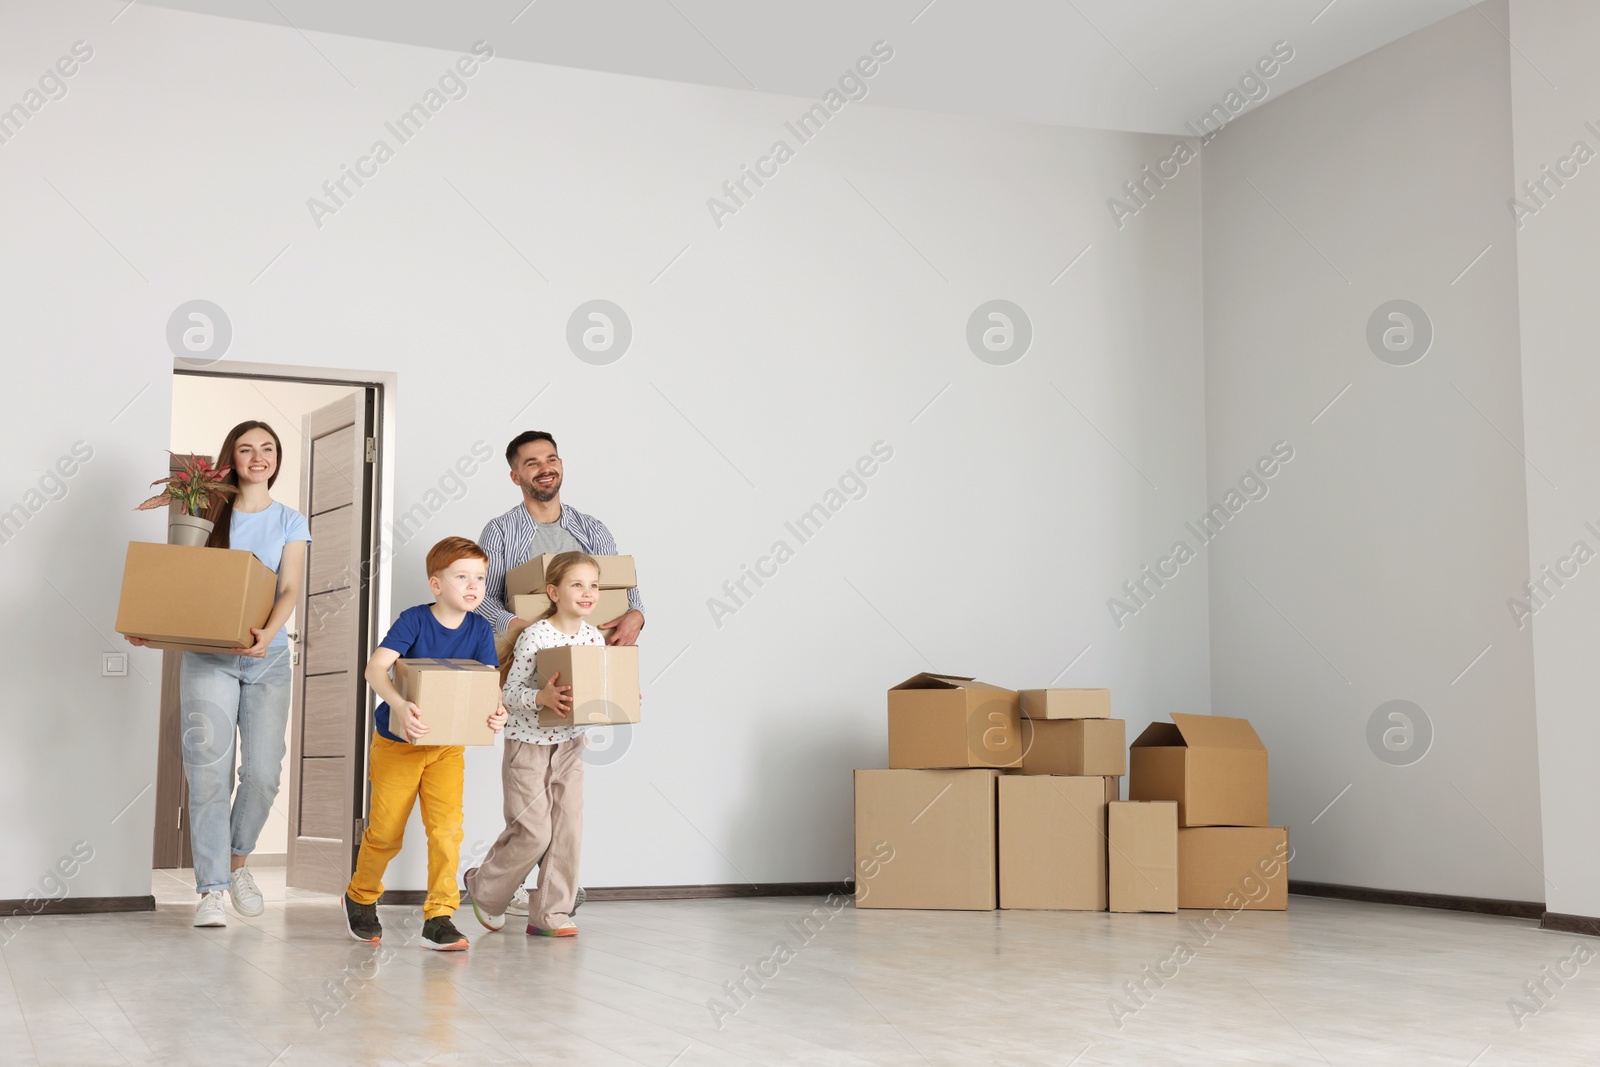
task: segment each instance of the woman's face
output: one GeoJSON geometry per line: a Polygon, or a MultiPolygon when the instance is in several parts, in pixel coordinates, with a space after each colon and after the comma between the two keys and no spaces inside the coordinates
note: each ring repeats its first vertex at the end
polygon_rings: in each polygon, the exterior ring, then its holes
{"type": "Polygon", "coordinates": [[[246,432],[236,441],[232,461],[240,486],[250,483],[266,484],[276,471],[279,459],[272,435],[263,429],[257,428],[246,432]]]}

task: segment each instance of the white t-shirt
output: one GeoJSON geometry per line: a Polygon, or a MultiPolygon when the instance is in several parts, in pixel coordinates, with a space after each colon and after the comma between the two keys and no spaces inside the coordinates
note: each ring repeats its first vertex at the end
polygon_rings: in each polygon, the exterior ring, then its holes
{"type": "Polygon", "coordinates": [[[540,745],[559,744],[577,738],[586,727],[580,726],[545,727],[539,724],[535,700],[543,682],[535,677],[535,656],[539,649],[576,645],[605,645],[605,639],[599,630],[586,622],[581,623],[579,632],[572,636],[556,629],[549,619],[542,619],[524,628],[517,639],[501,700],[510,714],[504,733],[508,739],[540,745]]]}

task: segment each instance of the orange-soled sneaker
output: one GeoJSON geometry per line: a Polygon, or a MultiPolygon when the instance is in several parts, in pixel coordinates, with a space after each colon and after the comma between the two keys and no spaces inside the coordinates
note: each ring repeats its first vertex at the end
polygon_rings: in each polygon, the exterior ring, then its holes
{"type": "Polygon", "coordinates": [[[527,934],[532,936],[555,937],[575,937],[578,933],[578,929],[575,923],[569,920],[554,928],[543,928],[530,924],[527,928],[527,934]]]}
{"type": "Polygon", "coordinates": [[[426,949],[441,951],[453,951],[466,950],[469,946],[469,942],[454,926],[450,917],[441,915],[425,920],[420,941],[426,949]]]}

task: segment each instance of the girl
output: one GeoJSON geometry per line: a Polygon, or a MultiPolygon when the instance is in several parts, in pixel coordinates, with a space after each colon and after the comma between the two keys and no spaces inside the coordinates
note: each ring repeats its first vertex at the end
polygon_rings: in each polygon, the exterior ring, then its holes
{"type": "Polygon", "coordinates": [[[565,718],[571,713],[571,685],[559,685],[559,672],[535,687],[535,654],[539,649],[578,644],[605,645],[601,632],[585,621],[599,598],[599,566],[591,556],[576,551],[557,554],[548,566],[546,593],[553,606],[518,636],[505,679],[502,700],[511,717],[506,727],[502,774],[506,826],[479,866],[466,872],[465,880],[477,919],[490,932],[504,928],[506,905],[536,863],[540,868],[538,888],[529,900],[529,935],[569,937],[579,932],[570,915],[574,911],[581,840],[584,727],[574,726],[542,727],[537,720],[540,706],[565,718]]]}
{"type": "Polygon", "coordinates": [[[254,917],[264,913],[263,897],[246,865],[279,790],[290,704],[291,654],[283,627],[297,604],[311,535],[305,516],[270,497],[281,463],[281,440],[267,423],[246,420],[227,433],[216,462],[230,466],[229,480],[238,490],[212,506],[205,517],[215,522],[207,547],[249,550],[278,576],[274,606],[261,628],[252,628],[255,644],[223,654],[184,652],[180,672],[181,715],[184,769],[188,787],[191,842],[199,901],[194,926],[225,926],[224,889],[239,915],[254,917]],[[235,732],[239,738],[238,790],[234,792],[235,732]]]}

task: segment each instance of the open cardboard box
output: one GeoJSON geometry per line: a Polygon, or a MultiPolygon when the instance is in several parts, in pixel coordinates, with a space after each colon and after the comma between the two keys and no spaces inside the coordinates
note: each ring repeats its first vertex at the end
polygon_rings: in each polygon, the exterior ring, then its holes
{"type": "Polygon", "coordinates": [[[970,678],[921,673],[888,690],[889,766],[898,769],[924,769],[977,767],[1000,768],[1017,764],[1023,752],[1017,692],[970,678]]]}
{"type": "Polygon", "coordinates": [[[1248,720],[1221,716],[1172,713],[1173,723],[1152,723],[1130,746],[1129,800],[1171,800],[1177,802],[1179,826],[1264,826],[1268,825],[1268,753],[1248,720]]]}
{"type": "Polygon", "coordinates": [[[236,648],[247,648],[256,643],[251,628],[264,626],[276,600],[277,576],[249,551],[131,541],[127,549],[115,628],[120,634],[146,639],[153,648],[225,654],[236,648]]]}
{"type": "MultiPolygon", "coordinates": [[[[499,705],[501,692],[497,667],[465,659],[402,658],[396,661],[391,673],[396,686],[405,699],[418,705],[423,723],[430,727],[430,732],[415,743],[420,746],[486,746],[494,744],[495,734],[486,721],[499,705]]],[[[402,730],[391,729],[397,737],[406,740],[402,730]]]]}

